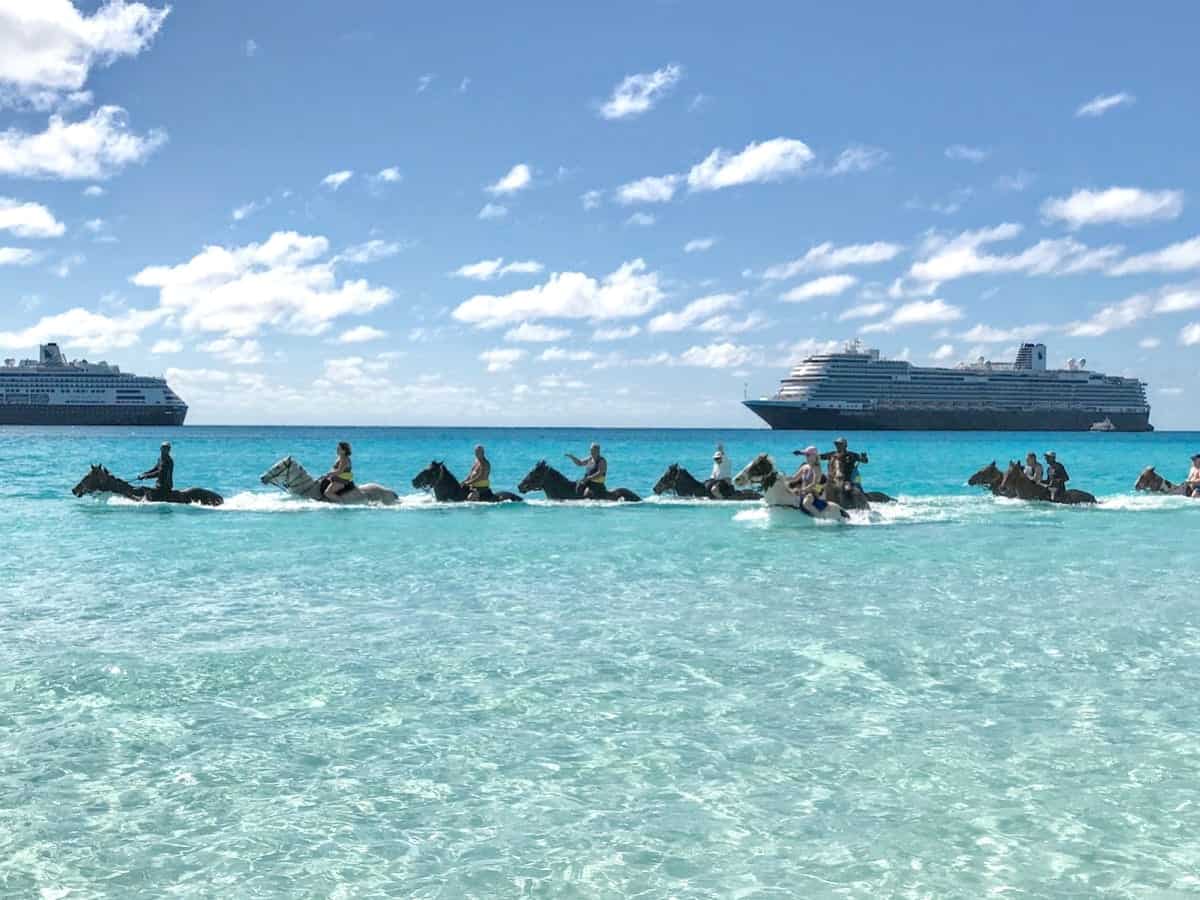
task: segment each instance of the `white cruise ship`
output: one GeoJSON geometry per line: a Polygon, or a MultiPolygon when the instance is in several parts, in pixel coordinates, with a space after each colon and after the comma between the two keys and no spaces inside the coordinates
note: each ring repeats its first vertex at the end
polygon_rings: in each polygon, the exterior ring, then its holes
{"type": "Polygon", "coordinates": [[[1107,375],[1087,369],[1085,360],[1070,360],[1065,369],[1047,369],[1045,344],[1023,343],[1013,364],[981,360],[952,367],[920,367],[905,361],[881,359],[878,349],[865,349],[856,340],[839,353],[814,354],[793,368],[774,397],[745,401],[745,405],[773,428],[827,430],[967,430],[1086,431],[1099,420],[1109,420],[1117,431],[1151,431],[1145,384],[1138,379],[1107,375]]]}
{"type": "Polygon", "coordinates": [[[67,361],[56,343],[41,345],[39,360],[5,360],[0,370],[0,425],[96,425],[177,426],[183,424],[188,408],[162,378],[144,377],[122,372],[118,367],[105,362],[67,361]]]}

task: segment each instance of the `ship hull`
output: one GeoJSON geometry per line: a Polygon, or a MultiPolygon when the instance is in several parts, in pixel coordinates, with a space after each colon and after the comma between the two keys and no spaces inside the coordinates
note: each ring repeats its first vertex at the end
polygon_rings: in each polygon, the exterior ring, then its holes
{"type": "Polygon", "coordinates": [[[779,401],[745,401],[744,405],[765,421],[771,428],[781,430],[888,431],[1088,431],[1093,424],[1107,416],[1119,432],[1145,432],[1154,430],[1149,423],[1149,411],[1134,413],[1120,413],[1089,410],[951,410],[938,409],[869,410],[810,408],[779,401]]]}
{"type": "Polygon", "coordinates": [[[34,405],[0,404],[0,425],[105,426],[181,426],[187,414],[187,407],[113,405],[34,405]]]}

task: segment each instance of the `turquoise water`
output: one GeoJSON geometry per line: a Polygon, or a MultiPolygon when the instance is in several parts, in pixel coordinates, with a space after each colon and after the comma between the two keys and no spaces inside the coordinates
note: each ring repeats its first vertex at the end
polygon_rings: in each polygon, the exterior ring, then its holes
{"type": "Polygon", "coordinates": [[[258,475],[287,452],[319,472],[341,436],[354,442],[356,475],[411,494],[410,478],[432,458],[446,458],[461,477],[477,437],[488,443],[497,488],[511,488],[541,456],[557,464],[598,437],[610,460],[610,483],[643,492],[676,459],[703,477],[717,439],[741,466],[755,454],[833,437],[763,432],[190,428],[173,431],[178,486],[213,486],[229,500],[218,510],[73,499],[68,490],[94,461],[128,476],[152,465],[163,431],[0,429],[0,552],[0,895],[25,897],[296,896],[345,897],[582,897],[1181,896],[1200,892],[1200,620],[1197,587],[1200,501],[1132,495],[1131,482],[1147,462],[1180,479],[1200,435],[852,435],[851,445],[871,451],[866,482],[902,499],[847,528],[816,528],[795,514],[747,506],[679,502],[443,508],[415,496],[393,509],[339,508],[293,500],[259,484],[258,475]],[[963,484],[981,464],[1053,447],[1080,487],[1101,496],[1098,508],[1064,509],[994,500],[963,484]]]}

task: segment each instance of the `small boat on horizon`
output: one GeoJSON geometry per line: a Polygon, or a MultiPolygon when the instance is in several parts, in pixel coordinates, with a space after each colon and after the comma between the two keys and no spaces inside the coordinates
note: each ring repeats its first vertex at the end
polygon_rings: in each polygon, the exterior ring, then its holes
{"type": "Polygon", "coordinates": [[[1114,432],[1118,430],[1116,426],[1109,417],[1105,417],[1103,420],[1093,423],[1088,430],[1091,432],[1114,432]]]}

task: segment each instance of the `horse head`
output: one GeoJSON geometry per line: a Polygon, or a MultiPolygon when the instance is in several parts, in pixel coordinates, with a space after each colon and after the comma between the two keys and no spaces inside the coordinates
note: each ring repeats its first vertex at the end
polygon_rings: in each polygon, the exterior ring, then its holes
{"type": "Polygon", "coordinates": [[[72,489],[72,494],[76,497],[80,497],[87,493],[94,492],[103,479],[105,471],[103,467],[97,464],[90,465],[89,471],[72,489]]]}
{"type": "Polygon", "coordinates": [[[543,490],[546,473],[549,467],[545,459],[541,459],[522,480],[517,487],[518,492],[525,493],[543,490]]]}
{"type": "Polygon", "coordinates": [[[292,468],[295,463],[293,457],[289,455],[280,460],[263,473],[260,479],[262,484],[275,484],[277,479],[285,475],[292,468]]]}
{"type": "Polygon", "coordinates": [[[654,494],[659,495],[667,491],[674,490],[679,473],[679,463],[671,463],[664,473],[656,483],[653,488],[654,494]]]}
{"type": "Polygon", "coordinates": [[[417,489],[428,489],[433,487],[445,474],[445,465],[440,461],[432,460],[429,465],[415,476],[412,481],[412,486],[417,489]]]}
{"type": "Polygon", "coordinates": [[[1011,482],[1015,482],[1028,481],[1018,461],[1010,460],[1007,468],[1003,474],[999,486],[1001,490],[1008,488],[1011,482]]]}
{"type": "Polygon", "coordinates": [[[997,466],[994,460],[980,469],[969,478],[967,484],[971,486],[991,486],[996,484],[1002,480],[1004,476],[997,466]]]}
{"type": "Polygon", "coordinates": [[[744,468],[734,477],[733,482],[736,487],[745,488],[755,483],[762,484],[768,478],[776,473],[775,464],[768,453],[760,453],[744,468]]]}
{"type": "Polygon", "coordinates": [[[1134,490],[1145,491],[1158,491],[1162,490],[1165,479],[1157,473],[1155,466],[1147,466],[1140,474],[1134,485],[1134,490]]]}

